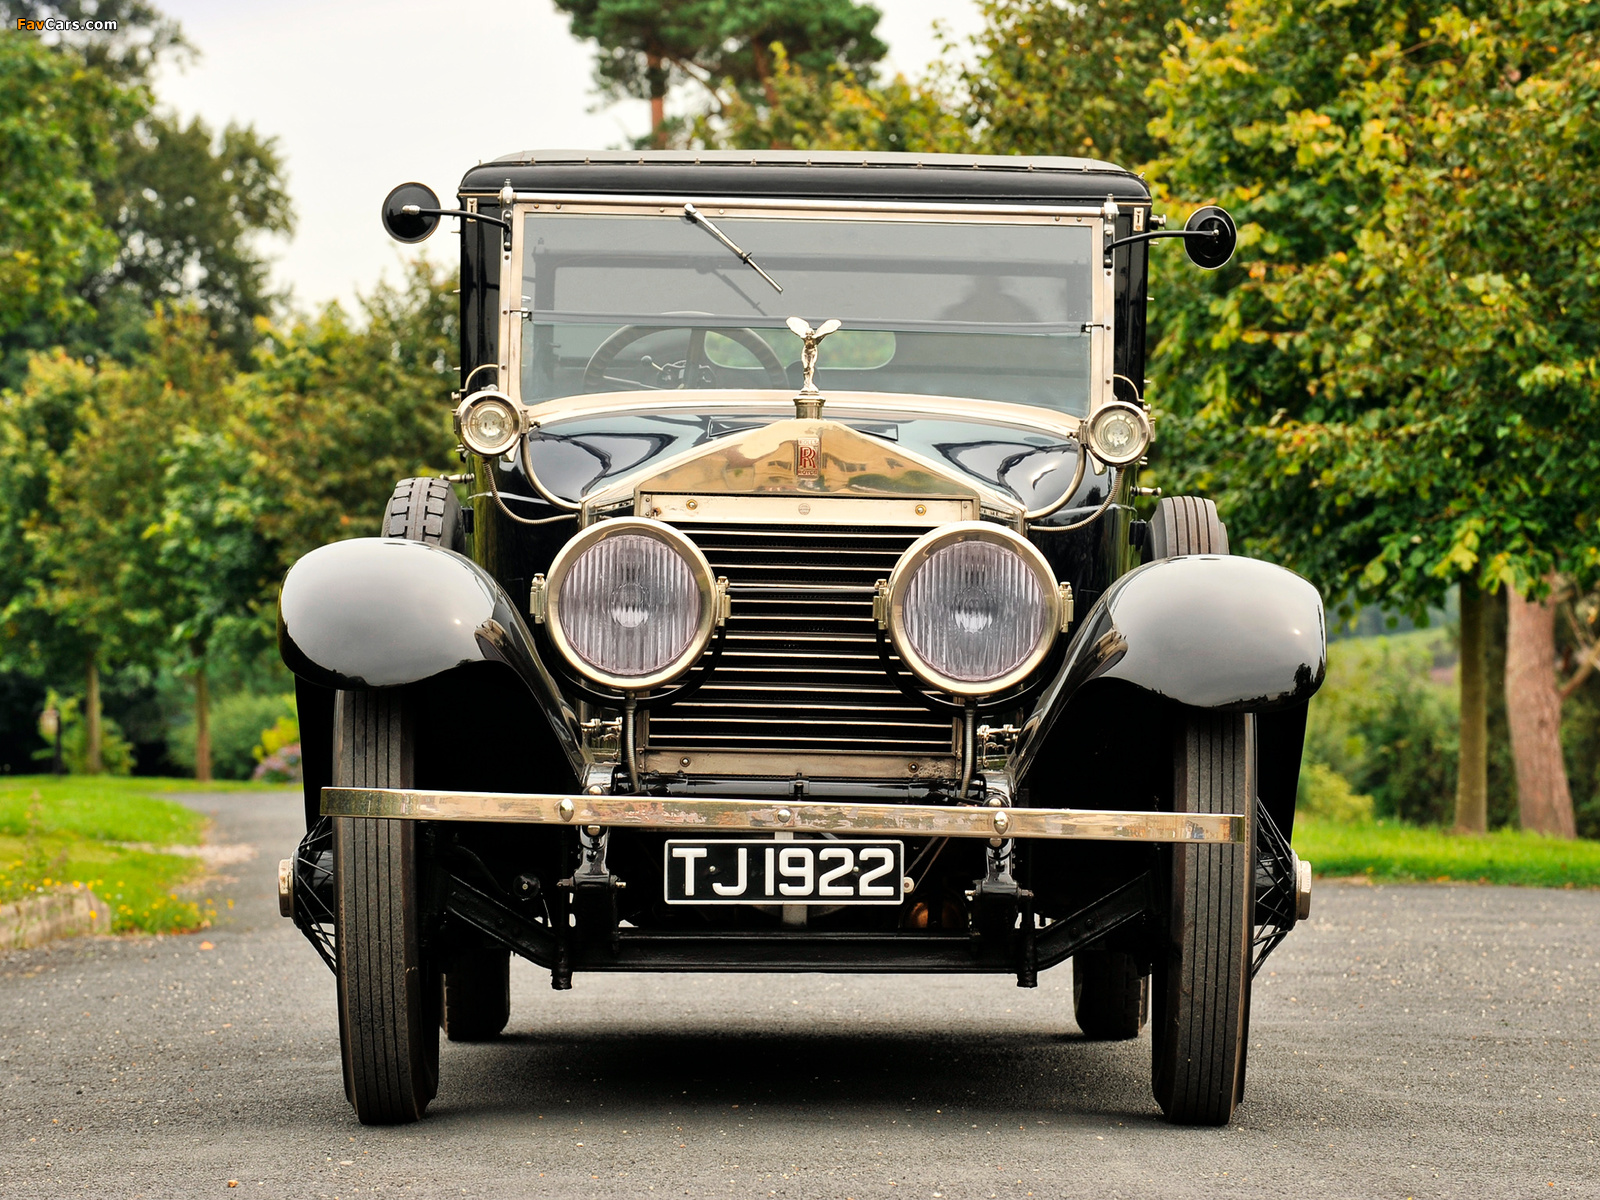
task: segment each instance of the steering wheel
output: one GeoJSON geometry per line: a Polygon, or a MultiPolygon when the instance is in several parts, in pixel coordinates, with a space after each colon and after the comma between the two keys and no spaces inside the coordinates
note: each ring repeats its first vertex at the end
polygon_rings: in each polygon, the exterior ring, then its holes
{"type": "Polygon", "coordinates": [[[745,327],[709,329],[705,327],[680,325],[628,325],[620,328],[601,343],[587,363],[583,378],[584,391],[591,393],[614,390],[617,385],[644,390],[680,389],[701,386],[702,375],[713,369],[705,354],[705,340],[708,332],[715,332],[735,342],[753,354],[768,377],[768,387],[784,390],[790,386],[784,366],[769,344],[752,329],[745,327]],[[661,382],[654,384],[611,376],[608,372],[619,355],[626,347],[649,336],[671,329],[687,329],[689,333],[687,356],[682,362],[655,364],[647,357],[643,360],[658,372],[661,382]]]}

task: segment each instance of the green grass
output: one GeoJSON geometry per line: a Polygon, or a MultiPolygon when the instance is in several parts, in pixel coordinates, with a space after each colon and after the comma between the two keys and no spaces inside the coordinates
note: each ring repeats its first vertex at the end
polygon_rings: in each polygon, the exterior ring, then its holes
{"type": "Polygon", "coordinates": [[[0,903],[63,887],[88,887],[113,908],[112,931],[176,932],[208,925],[210,913],[182,894],[182,886],[204,872],[197,858],[132,847],[190,846],[200,844],[208,822],[204,815],[160,796],[177,792],[271,790],[271,786],[245,783],[198,784],[191,780],[89,776],[0,777],[0,903]]]}
{"type": "Polygon", "coordinates": [[[1322,876],[1360,876],[1379,881],[1460,881],[1529,886],[1600,888],[1600,840],[1569,841],[1506,829],[1485,835],[1459,835],[1439,829],[1411,826],[1392,821],[1338,823],[1303,817],[1296,820],[1293,841],[1297,853],[1311,862],[1315,873],[1322,876]]]}

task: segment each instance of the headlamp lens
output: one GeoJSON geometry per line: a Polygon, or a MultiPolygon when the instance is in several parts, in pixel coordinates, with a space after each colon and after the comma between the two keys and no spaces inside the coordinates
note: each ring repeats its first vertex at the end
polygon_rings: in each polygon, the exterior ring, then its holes
{"type": "Polygon", "coordinates": [[[1121,404],[1103,409],[1091,419],[1089,433],[1090,447],[1099,459],[1115,466],[1126,465],[1141,457],[1148,447],[1149,436],[1147,424],[1134,409],[1121,404]]]}
{"type": "Polygon", "coordinates": [[[489,399],[477,403],[468,411],[463,428],[464,436],[471,448],[478,452],[501,453],[514,441],[517,429],[516,415],[509,405],[499,400],[489,399]]]}
{"type": "Polygon", "coordinates": [[[1049,631],[1050,600],[1038,575],[1016,550],[989,541],[962,541],[935,549],[914,571],[906,587],[903,606],[905,635],[915,653],[937,674],[964,683],[982,683],[1003,678],[1031,656],[1049,631]]]}
{"type": "Polygon", "coordinates": [[[623,534],[598,541],[576,557],[561,582],[556,604],[561,630],[574,653],[593,669],[616,678],[644,678],[666,669],[683,655],[697,635],[705,602],[691,566],[676,549],[657,539],[639,534],[623,534]]]}

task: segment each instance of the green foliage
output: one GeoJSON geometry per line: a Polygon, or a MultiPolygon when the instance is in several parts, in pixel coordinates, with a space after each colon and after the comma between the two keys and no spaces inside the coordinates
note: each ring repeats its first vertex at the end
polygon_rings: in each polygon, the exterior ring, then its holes
{"type": "Polygon", "coordinates": [[[218,136],[197,117],[185,124],[174,116],[157,114],[121,135],[115,173],[98,197],[103,222],[122,247],[112,265],[87,280],[82,290],[99,315],[92,327],[77,332],[76,346],[124,358],[147,345],[144,333],[149,314],[160,304],[191,303],[206,318],[219,343],[244,367],[257,337],[255,321],[269,316],[274,298],[268,291],[268,268],[256,245],[261,234],[290,234],[294,221],[285,182],[284,164],[275,141],[230,123],[218,136]]]}
{"type": "Polygon", "coordinates": [[[1177,420],[1168,446],[1178,486],[1205,480],[1225,485],[1218,497],[1248,550],[1297,566],[1332,593],[1419,611],[1462,576],[1527,592],[1555,568],[1585,580],[1600,568],[1600,411],[1599,252],[1582,233],[1600,216],[1588,179],[1600,140],[1600,75],[1591,10],[1513,3],[1467,18],[1453,8],[1317,8],[1239,0],[1224,27],[1187,30],[1155,88],[1167,111],[1151,128],[1169,147],[1158,176],[1179,195],[1231,204],[1242,228],[1238,261],[1209,281],[1183,282],[1156,364],[1177,420]]]}
{"type": "Polygon", "coordinates": [[[1456,764],[1458,711],[1453,689],[1430,678],[1441,636],[1432,630],[1398,637],[1338,641],[1330,645],[1328,677],[1311,707],[1305,749],[1306,762],[1322,764],[1345,781],[1355,793],[1370,796],[1377,814],[1420,823],[1440,823],[1452,815],[1456,764]]]}
{"type": "Polygon", "coordinates": [[[966,123],[954,114],[951,98],[938,79],[911,84],[901,75],[880,86],[847,69],[833,68],[820,72],[808,71],[790,60],[782,45],[776,45],[769,85],[762,95],[752,98],[735,95],[726,102],[719,113],[702,117],[693,127],[695,140],[711,146],[749,149],[775,147],[810,150],[880,150],[953,154],[971,147],[966,123]]]}
{"type": "Polygon", "coordinates": [[[114,234],[102,224],[95,193],[114,173],[116,130],[132,123],[144,111],[145,94],[32,37],[9,32],[0,41],[0,197],[0,386],[17,378],[25,368],[27,349],[42,345],[88,314],[88,305],[77,290],[80,281],[112,260],[118,245],[114,234]]]}
{"type": "Polygon", "coordinates": [[[874,34],[880,12],[851,0],[676,0],[668,5],[655,0],[555,0],[556,7],[570,16],[573,36],[598,42],[596,80],[604,92],[643,99],[660,99],[676,82],[693,81],[715,94],[726,83],[734,93],[746,95],[763,90],[772,73],[771,45],[781,42],[796,65],[814,74],[840,68],[859,71],[882,59],[888,49],[874,34]]]}
{"type": "Polygon", "coordinates": [[[981,0],[985,26],[974,40],[975,62],[962,72],[970,118],[986,152],[1007,154],[1070,155],[1105,159],[1134,169],[1152,160],[1161,147],[1148,128],[1161,109],[1148,87],[1160,73],[1162,55],[1170,43],[1166,28],[1180,18],[1199,23],[1215,16],[1222,5],[1163,0],[1153,3],[1113,0],[1067,5],[1048,0],[981,0]]]}
{"type": "Polygon", "coordinates": [[[449,421],[450,393],[456,382],[458,319],[452,280],[418,259],[399,287],[381,285],[361,301],[362,324],[356,326],[337,305],[329,305],[317,319],[267,329],[259,356],[259,370],[240,378],[232,390],[248,470],[244,484],[262,502],[256,523],[282,570],[309,550],[338,538],[375,535],[394,481],[410,476],[442,473],[455,461],[449,421]]]}
{"type": "Polygon", "coordinates": [[[1296,821],[1304,817],[1342,823],[1369,821],[1374,818],[1374,802],[1371,796],[1356,793],[1347,779],[1322,762],[1310,761],[1303,764],[1299,780],[1296,808],[1296,821]]]}
{"type": "MultiPolygon", "coordinates": [[[[250,779],[258,761],[255,752],[265,732],[274,728],[279,721],[294,714],[294,695],[258,695],[239,693],[219,700],[211,706],[210,724],[213,772],[220,779],[243,780],[250,779]]],[[[179,765],[191,770],[195,767],[195,726],[190,721],[176,728],[169,740],[169,756],[179,765]]]]}
{"type": "MultiPolygon", "coordinates": [[[[47,693],[46,707],[55,707],[61,724],[60,738],[63,765],[70,774],[81,775],[87,772],[87,726],[80,711],[79,697],[61,697],[53,689],[47,693]]],[[[130,775],[136,764],[134,750],[115,721],[102,716],[102,772],[116,777],[130,775]]],[[[33,760],[47,767],[54,761],[55,739],[44,735],[41,729],[40,738],[43,745],[32,753],[33,760]]]]}
{"type": "Polygon", "coordinates": [[[1296,821],[1293,840],[1296,852],[1311,863],[1318,876],[1357,876],[1376,881],[1459,881],[1526,886],[1600,888],[1600,842],[1566,840],[1506,829],[1483,835],[1459,835],[1436,829],[1422,829],[1390,821],[1346,823],[1312,819],[1296,821]]]}

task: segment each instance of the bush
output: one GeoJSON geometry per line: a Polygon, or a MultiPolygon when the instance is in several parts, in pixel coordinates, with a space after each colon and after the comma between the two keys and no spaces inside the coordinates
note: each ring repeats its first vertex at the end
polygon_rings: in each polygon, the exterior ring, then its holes
{"type": "MultiPolygon", "coordinates": [[[[48,692],[46,705],[55,707],[60,715],[63,765],[69,774],[79,775],[87,773],[87,724],[80,711],[81,703],[78,697],[63,698],[53,691],[48,692]]],[[[103,774],[125,776],[132,774],[136,759],[133,748],[116,722],[102,715],[101,726],[101,757],[103,774]]],[[[48,772],[54,759],[54,739],[45,738],[41,730],[40,737],[45,746],[33,752],[32,759],[48,772]]]]}
{"type": "Polygon", "coordinates": [[[252,775],[252,779],[270,782],[302,782],[303,778],[298,721],[296,717],[284,716],[271,728],[263,731],[260,742],[253,752],[257,764],[252,775]]]}
{"type": "Polygon", "coordinates": [[[1343,779],[1354,794],[1370,795],[1376,814],[1428,825],[1452,820],[1458,755],[1458,701],[1454,688],[1430,678],[1442,632],[1420,631],[1399,636],[1339,641],[1329,646],[1329,674],[1310,711],[1305,754],[1307,764],[1321,764],[1343,779]]]}
{"type": "Polygon", "coordinates": [[[1356,793],[1347,779],[1322,762],[1309,762],[1304,765],[1300,776],[1296,808],[1298,814],[1313,818],[1342,823],[1370,821],[1374,816],[1375,808],[1372,796],[1356,793]]]}
{"type": "MultiPolygon", "coordinates": [[[[264,732],[274,727],[281,718],[294,716],[294,695],[262,695],[240,692],[213,703],[210,713],[213,775],[219,779],[250,779],[257,765],[255,753],[264,732]]],[[[195,729],[192,720],[174,729],[169,742],[169,756],[191,774],[195,768],[195,729]]]]}

